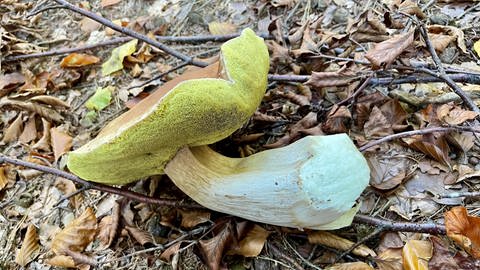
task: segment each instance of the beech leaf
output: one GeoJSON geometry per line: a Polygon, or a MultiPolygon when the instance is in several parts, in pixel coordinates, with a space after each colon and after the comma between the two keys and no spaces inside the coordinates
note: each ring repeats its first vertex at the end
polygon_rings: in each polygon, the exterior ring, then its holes
{"type": "Polygon", "coordinates": [[[104,88],[98,88],[93,96],[89,98],[85,105],[88,109],[98,111],[102,110],[110,104],[112,97],[112,92],[114,91],[114,87],[112,86],[108,86],[104,88]]]}
{"type": "Polygon", "coordinates": [[[79,53],[71,53],[62,59],[60,66],[63,68],[81,67],[84,66],[94,64],[99,62],[100,60],[99,58],[91,55],[79,53]]]}
{"type": "Polygon", "coordinates": [[[138,41],[137,39],[134,39],[112,50],[111,56],[106,62],[102,64],[102,72],[103,76],[109,75],[113,73],[122,69],[123,69],[123,61],[125,57],[130,55],[134,53],[135,52],[138,41]]]}
{"type": "Polygon", "coordinates": [[[477,217],[468,215],[466,208],[462,206],[458,206],[453,208],[449,211],[444,214],[445,218],[445,223],[447,234],[447,236],[464,249],[475,258],[480,258],[480,217],[477,217]]]}
{"type": "Polygon", "coordinates": [[[23,267],[24,267],[35,258],[36,254],[36,253],[40,247],[38,241],[39,240],[35,225],[29,224],[21,247],[15,259],[15,262],[23,267]]]}

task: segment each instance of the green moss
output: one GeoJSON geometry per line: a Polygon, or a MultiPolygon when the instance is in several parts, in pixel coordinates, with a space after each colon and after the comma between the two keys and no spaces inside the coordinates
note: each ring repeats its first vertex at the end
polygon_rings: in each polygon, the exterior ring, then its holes
{"type": "MultiPolygon", "coordinates": [[[[252,30],[246,28],[240,37],[231,40],[222,45],[221,51],[224,66],[228,79],[215,79],[209,78],[184,81],[176,86],[154,106],[146,106],[143,115],[125,115],[139,112],[131,110],[113,121],[93,140],[69,154],[67,165],[72,172],[87,180],[109,184],[125,184],[146,176],[163,173],[164,167],[180,148],[186,145],[193,146],[211,144],[228,136],[243,125],[255,111],[262,99],[266,88],[269,65],[268,51],[262,39],[256,36],[252,30]]],[[[148,103],[142,102],[135,106],[143,106],[148,103]]]]}

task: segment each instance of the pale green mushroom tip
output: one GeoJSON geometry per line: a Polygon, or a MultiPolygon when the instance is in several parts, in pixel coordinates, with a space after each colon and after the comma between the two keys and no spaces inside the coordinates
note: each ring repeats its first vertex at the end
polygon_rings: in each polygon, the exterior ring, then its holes
{"type": "MultiPolygon", "coordinates": [[[[312,208],[329,214],[325,214],[325,218],[334,217],[341,213],[349,211],[363,191],[368,186],[370,177],[370,169],[364,157],[358,150],[346,133],[327,136],[314,136],[308,137],[308,146],[314,157],[310,159],[300,167],[300,179],[302,187],[308,199],[311,203],[312,208]]],[[[300,212],[300,214],[309,215],[309,213],[304,213],[300,212]]]]}
{"type": "Polygon", "coordinates": [[[231,40],[222,45],[221,50],[224,68],[229,78],[222,79],[208,78],[182,81],[152,106],[148,107],[141,102],[137,105],[142,110],[136,110],[133,118],[126,117],[133,109],[108,124],[96,138],[68,155],[67,166],[76,175],[90,181],[119,185],[129,183],[150,175],[162,174],[165,166],[181,147],[188,145],[204,145],[213,143],[227,137],[243,125],[254,112],[260,103],[266,90],[269,65],[269,57],[267,48],[262,38],[257,37],[251,29],[245,29],[239,37],[231,40]]]}

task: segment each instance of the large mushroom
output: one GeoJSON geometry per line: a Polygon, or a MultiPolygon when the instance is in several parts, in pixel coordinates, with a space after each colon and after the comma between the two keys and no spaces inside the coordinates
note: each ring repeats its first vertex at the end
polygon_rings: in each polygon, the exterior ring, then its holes
{"type": "Polygon", "coordinates": [[[198,72],[188,72],[168,82],[133,108],[108,124],[95,139],[69,154],[67,165],[72,172],[87,180],[114,185],[123,185],[147,176],[166,173],[178,187],[194,200],[207,208],[252,220],[282,226],[318,229],[334,229],[350,225],[356,212],[355,201],[368,184],[369,168],[364,158],[346,134],[327,136],[309,136],[283,148],[265,151],[245,158],[229,158],[216,153],[207,146],[228,136],[243,125],[254,112],[260,103],[266,90],[269,61],[268,51],[262,39],[249,29],[245,29],[240,36],[223,44],[219,61],[198,72]]]}

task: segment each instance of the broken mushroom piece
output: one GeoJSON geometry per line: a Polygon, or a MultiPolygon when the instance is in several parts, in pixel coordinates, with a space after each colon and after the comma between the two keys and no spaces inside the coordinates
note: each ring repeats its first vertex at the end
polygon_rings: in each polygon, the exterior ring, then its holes
{"type": "Polygon", "coordinates": [[[207,146],[185,147],[178,152],[173,160],[166,165],[165,172],[179,188],[198,203],[210,209],[256,221],[276,225],[290,227],[328,230],[340,228],[350,225],[357,209],[352,207],[369,182],[370,175],[369,168],[365,159],[345,133],[327,136],[308,136],[286,147],[264,151],[245,158],[229,158],[216,153],[207,146]]]}
{"type": "Polygon", "coordinates": [[[350,225],[357,208],[352,208],[357,198],[368,184],[369,168],[364,158],[346,134],[327,136],[309,136],[283,148],[265,151],[246,158],[227,158],[213,151],[207,145],[225,138],[243,125],[254,112],[262,99],[266,88],[269,65],[268,51],[262,39],[256,36],[250,29],[245,29],[240,37],[231,40],[222,45],[220,62],[192,73],[187,72],[164,85],[154,93],[106,126],[95,139],[69,154],[67,165],[72,172],[85,179],[108,184],[125,184],[146,176],[166,173],[176,185],[194,200],[207,208],[261,222],[290,227],[321,229],[334,229],[350,225]]]}

